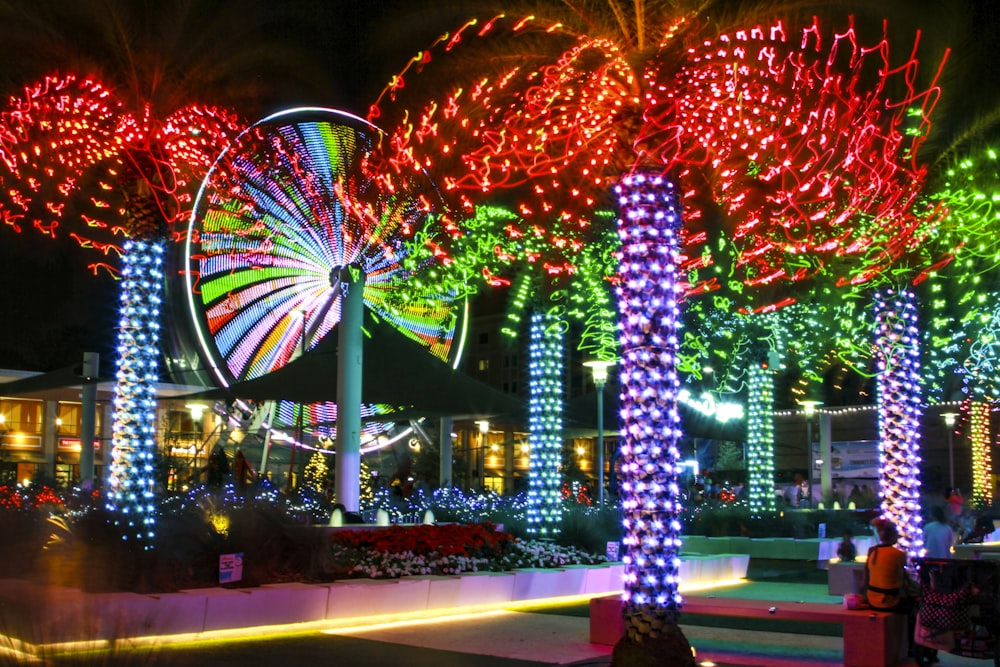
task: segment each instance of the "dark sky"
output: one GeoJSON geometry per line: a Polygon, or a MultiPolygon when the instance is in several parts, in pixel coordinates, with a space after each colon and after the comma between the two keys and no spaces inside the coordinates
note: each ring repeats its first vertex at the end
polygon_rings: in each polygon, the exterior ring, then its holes
{"type": "MultiPolygon", "coordinates": [[[[237,5],[253,20],[263,21],[279,12],[295,20],[283,22],[283,36],[296,45],[309,65],[273,82],[275,93],[261,115],[294,105],[333,106],[363,116],[389,78],[404,67],[409,58],[443,32],[458,26],[472,9],[482,9],[485,3],[472,0],[241,0],[237,5]]],[[[0,226],[0,279],[5,297],[0,306],[0,368],[48,370],[77,361],[85,350],[99,351],[109,372],[117,307],[117,283],[104,273],[93,277],[85,264],[102,258],[74,249],[72,242],[48,240],[30,231],[18,235],[0,226]]],[[[982,115],[995,107],[1000,83],[1000,60],[991,56],[1000,33],[997,4],[991,0],[954,0],[932,4],[940,11],[954,10],[977,28],[951,44],[956,49],[943,85],[982,91],[972,97],[943,99],[940,109],[982,115]]],[[[919,25],[921,14],[915,10],[904,19],[919,25]]],[[[927,34],[936,26],[927,25],[924,40],[931,39],[927,34]]],[[[946,135],[952,138],[960,131],[948,129],[946,135]]]]}

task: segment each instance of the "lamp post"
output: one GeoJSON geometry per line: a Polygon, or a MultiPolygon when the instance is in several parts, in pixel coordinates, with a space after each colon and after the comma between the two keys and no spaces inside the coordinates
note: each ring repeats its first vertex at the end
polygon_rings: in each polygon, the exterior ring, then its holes
{"type": "Polygon", "coordinates": [[[193,483],[197,483],[200,477],[200,470],[198,464],[198,455],[202,446],[202,437],[203,430],[202,425],[202,421],[206,406],[198,403],[189,403],[184,406],[190,412],[195,430],[195,437],[196,443],[193,448],[194,454],[193,469],[192,471],[193,483]]]}
{"type": "Polygon", "coordinates": [[[947,432],[949,473],[949,486],[953,489],[955,488],[954,467],[953,434],[953,430],[958,413],[952,412],[945,412],[940,415],[945,423],[947,432]]]}
{"type": "Polygon", "coordinates": [[[609,368],[615,365],[614,361],[596,360],[585,362],[584,366],[591,368],[597,396],[597,468],[598,508],[604,507],[604,435],[603,412],[603,395],[609,368]]]}
{"type": "Polygon", "coordinates": [[[807,435],[807,459],[809,462],[809,496],[810,508],[812,504],[813,476],[813,469],[814,465],[813,461],[812,442],[812,418],[815,413],[817,407],[822,405],[822,401],[810,400],[799,401],[806,417],[807,435]]]}
{"type": "Polygon", "coordinates": [[[486,434],[489,432],[490,424],[488,420],[482,420],[474,422],[477,424],[480,436],[479,439],[480,442],[477,460],[477,470],[480,488],[484,492],[486,488],[485,481],[485,456],[486,434]]]}

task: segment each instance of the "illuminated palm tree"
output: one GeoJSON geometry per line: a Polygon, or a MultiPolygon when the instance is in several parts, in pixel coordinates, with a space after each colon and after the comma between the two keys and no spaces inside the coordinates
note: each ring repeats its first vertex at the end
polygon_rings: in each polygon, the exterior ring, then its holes
{"type": "MultiPolygon", "coordinates": [[[[440,249],[464,234],[462,222],[483,199],[510,191],[526,226],[547,237],[548,219],[588,229],[594,207],[613,203],[620,214],[618,231],[622,247],[618,276],[621,323],[624,509],[626,532],[626,644],[667,643],[683,662],[685,642],[677,642],[679,522],[677,386],[678,300],[716,291],[723,280],[737,284],[746,312],[765,312],[794,301],[768,299],[774,284],[794,285],[822,279],[847,286],[868,281],[916,243],[919,224],[909,210],[925,172],[914,162],[937,96],[932,75],[926,92],[909,84],[892,91],[885,81],[914,73],[916,60],[890,64],[884,34],[878,49],[863,51],[851,23],[831,45],[815,21],[798,28],[778,21],[726,32],[669,3],[635,3],[630,9],[611,1],[616,29],[634,25],[617,36],[573,32],[562,25],[534,19],[499,18],[465,26],[417,57],[392,83],[373,112],[392,132],[394,169],[429,169],[453,206],[441,220],[440,249]],[[450,76],[449,58],[475,62],[465,48],[470,44],[491,55],[498,72],[465,79],[429,104],[420,101],[421,82],[437,61],[450,76]],[[713,241],[724,237],[737,248],[730,275],[718,276],[713,241]],[[656,18],[634,9],[670,9],[656,18]],[[882,57],[881,79],[867,77],[882,57]]],[[[556,234],[547,253],[525,260],[572,267],[556,234]]]]}
{"type": "Polygon", "coordinates": [[[153,4],[111,1],[100,5],[41,1],[34,3],[4,2],[0,7],[1,31],[7,53],[45,53],[45,58],[12,60],[3,74],[25,86],[0,117],[4,221],[16,230],[34,228],[51,236],[69,234],[83,246],[121,255],[121,292],[113,423],[113,437],[107,501],[126,537],[149,547],[154,534],[155,495],[152,460],[155,449],[155,384],[158,380],[159,326],[167,243],[176,239],[174,224],[185,217],[202,176],[225,145],[246,125],[231,112],[204,102],[221,98],[251,113],[261,101],[260,73],[273,72],[276,52],[288,52],[260,26],[241,22],[242,9],[236,4],[220,5],[171,2],[153,4]],[[41,75],[54,70],[73,73],[41,75]]]}

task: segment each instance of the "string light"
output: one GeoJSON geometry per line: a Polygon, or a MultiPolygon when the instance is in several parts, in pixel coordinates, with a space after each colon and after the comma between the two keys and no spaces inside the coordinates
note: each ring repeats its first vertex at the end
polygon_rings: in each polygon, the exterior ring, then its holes
{"type": "Polygon", "coordinates": [[[135,539],[149,548],[155,535],[155,496],[154,457],[156,450],[156,404],[155,387],[158,380],[159,328],[160,305],[163,286],[162,258],[166,241],[135,240],[126,242],[122,266],[122,298],[118,330],[118,358],[113,400],[112,448],[108,479],[107,506],[114,516],[114,522],[122,528],[127,539],[135,539]]]}
{"type": "Polygon", "coordinates": [[[635,627],[640,621],[658,627],[657,621],[674,621],[682,603],[679,587],[680,519],[681,507],[678,478],[683,468],[678,444],[681,434],[677,398],[679,390],[677,359],[681,285],[678,272],[680,215],[673,184],[657,175],[642,173],[627,175],[616,189],[619,199],[618,232],[622,242],[618,293],[621,351],[621,480],[624,533],[625,609],[626,627],[635,627]]]}
{"type": "Polygon", "coordinates": [[[899,545],[911,557],[923,556],[923,541],[920,510],[920,418],[922,411],[920,399],[919,335],[914,294],[910,291],[889,289],[875,294],[878,404],[879,426],[879,480],[882,514],[892,520],[899,532],[899,545]]]}
{"type": "Polygon", "coordinates": [[[993,500],[992,459],[990,432],[990,410],[988,404],[980,401],[968,401],[966,411],[969,416],[969,437],[972,457],[972,502],[978,507],[991,507],[993,500]]]}
{"type": "Polygon", "coordinates": [[[774,453],[774,431],[772,415],[774,374],[765,364],[754,364],[749,368],[748,394],[747,448],[748,452],[748,497],[751,516],[759,517],[776,512],[776,504],[774,482],[775,476],[774,453]]]}
{"type": "Polygon", "coordinates": [[[529,336],[529,429],[530,463],[528,503],[526,515],[529,534],[540,537],[555,537],[561,530],[562,508],[561,497],[562,477],[561,472],[562,454],[563,362],[563,332],[558,320],[548,313],[537,312],[532,315],[529,336]]]}

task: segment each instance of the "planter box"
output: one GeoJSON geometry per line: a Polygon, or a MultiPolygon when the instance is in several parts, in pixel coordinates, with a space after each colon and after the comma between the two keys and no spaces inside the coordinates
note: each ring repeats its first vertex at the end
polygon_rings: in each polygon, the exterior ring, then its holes
{"type": "Polygon", "coordinates": [[[267,633],[266,627],[354,618],[376,621],[383,617],[492,604],[501,605],[518,601],[570,595],[601,595],[622,591],[623,569],[621,562],[606,565],[575,566],[558,569],[526,569],[502,573],[482,572],[451,576],[416,576],[390,580],[354,579],[322,584],[273,584],[255,588],[207,588],[155,595],[127,593],[91,594],[74,589],[48,587],[12,580],[0,580],[0,620],[9,636],[40,646],[67,641],[177,635],[235,629],[267,633]]]}
{"type": "Polygon", "coordinates": [[[325,619],[336,619],[407,613],[427,610],[430,582],[425,578],[407,577],[402,579],[386,580],[360,579],[338,581],[329,585],[329,594],[325,619]]]}

